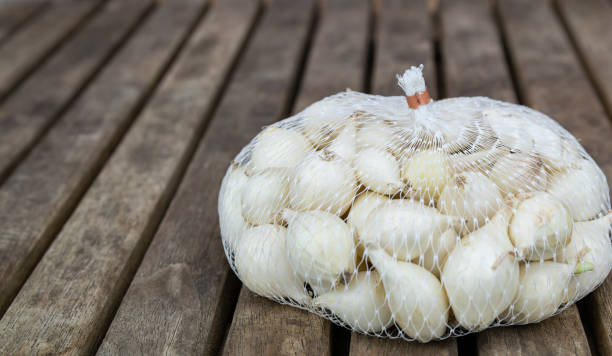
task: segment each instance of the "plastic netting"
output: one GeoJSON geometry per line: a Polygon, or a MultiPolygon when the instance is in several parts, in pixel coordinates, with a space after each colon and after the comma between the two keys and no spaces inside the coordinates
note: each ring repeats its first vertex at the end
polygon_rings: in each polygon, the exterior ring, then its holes
{"type": "Polygon", "coordinates": [[[295,115],[263,129],[234,159],[223,181],[219,198],[219,215],[223,243],[230,266],[248,288],[261,296],[311,311],[352,330],[373,335],[426,342],[497,326],[537,322],[556,314],[591,292],[606,278],[612,266],[611,222],[609,191],[604,174],[575,138],[551,118],[527,107],[480,97],[456,98],[420,103],[414,110],[406,101],[426,90],[420,68],[413,67],[398,79],[407,96],[386,97],[349,91],[327,97],[295,115]]]}

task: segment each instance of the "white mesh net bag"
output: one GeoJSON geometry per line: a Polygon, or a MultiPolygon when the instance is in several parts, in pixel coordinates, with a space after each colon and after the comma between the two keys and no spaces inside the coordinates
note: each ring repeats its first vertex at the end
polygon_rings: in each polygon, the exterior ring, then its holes
{"type": "Polygon", "coordinates": [[[315,103],[298,114],[263,129],[234,159],[223,181],[218,202],[223,243],[230,266],[249,289],[262,296],[316,313],[352,330],[373,335],[425,342],[460,335],[494,326],[537,322],[560,312],[596,288],[606,278],[612,266],[611,221],[609,193],[605,175],[572,135],[546,115],[529,108],[483,97],[430,100],[421,72],[422,67],[413,67],[397,78],[406,96],[386,97],[349,91],[336,94],[315,103]]]}

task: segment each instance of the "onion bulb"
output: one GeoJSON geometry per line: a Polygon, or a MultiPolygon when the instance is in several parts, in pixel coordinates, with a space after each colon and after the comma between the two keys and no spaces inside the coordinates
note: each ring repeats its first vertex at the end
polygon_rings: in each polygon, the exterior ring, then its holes
{"type": "Polygon", "coordinates": [[[554,196],[561,200],[569,209],[572,216],[575,221],[582,221],[589,220],[608,210],[610,206],[609,195],[609,191],[605,176],[596,164],[591,160],[582,159],[576,162],[574,166],[552,177],[547,191],[554,196]]]}
{"type": "Polygon", "coordinates": [[[380,247],[401,260],[410,260],[424,253],[429,247],[432,241],[438,237],[449,228],[459,226],[463,222],[460,218],[441,214],[435,208],[427,207],[421,203],[410,200],[393,200],[380,206],[371,212],[366,220],[360,239],[366,246],[370,245],[380,247]]]}
{"type": "Polygon", "coordinates": [[[337,287],[336,289],[316,297],[313,301],[314,306],[322,307],[331,311],[340,319],[354,330],[373,333],[383,331],[392,321],[391,312],[387,303],[385,291],[379,275],[376,271],[365,271],[359,273],[353,277],[347,285],[337,287]]]}
{"type": "Polygon", "coordinates": [[[519,268],[513,254],[513,247],[507,235],[508,223],[512,210],[508,207],[504,207],[484,226],[461,240],[449,255],[443,268],[441,279],[447,293],[454,314],[458,322],[465,328],[471,330],[480,330],[489,326],[512,302],[518,290],[519,282],[519,268]]]}
{"type": "Polygon", "coordinates": [[[235,257],[235,266],[238,274],[243,283],[254,293],[271,298],[289,298],[299,303],[307,304],[310,299],[304,290],[303,283],[297,278],[286,259],[286,241],[287,229],[278,225],[267,224],[247,229],[238,244],[235,257]]]}
{"type": "Polygon", "coordinates": [[[506,320],[515,323],[530,323],[539,321],[552,315],[563,302],[567,292],[568,283],[574,272],[574,267],[568,264],[547,261],[538,263],[521,264],[519,281],[520,285],[519,290],[514,300],[507,313],[506,320]]]}
{"type": "Polygon", "coordinates": [[[329,144],[326,148],[327,151],[331,152],[340,157],[350,162],[354,157],[356,153],[356,129],[355,125],[352,121],[345,124],[343,129],[340,130],[338,134],[329,144]]]}
{"type": "Polygon", "coordinates": [[[322,100],[311,105],[304,110],[301,114],[302,118],[301,123],[303,133],[314,146],[319,148],[328,146],[338,134],[348,119],[346,113],[339,109],[337,105],[331,100],[322,100]]]}
{"type": "Polygon", "coordinates": [[[363,234],[364,229],[366,225],[366,219],[373,210],[385,203],[391,201],[389,197],[373,192],[366,191],[360,194],[355,200],[347,218],[348,223],[353,227],[359,236],[363,234]]]}
{"type": "Polygon", "coordinates": [[[505,196],[534,191],[541,191],[545,190],[547,183],[547,174],[542,160],[536,156],[520,152],[512,152],[512,151],[498,158],[489,175],[492,181],[496,183],[500,190],[505,196]]]}
{"type": "Polygon", "coordinates": [[[271,167],[293,167],[305,157],[313,149],[305,137],[296,131],[288,129],[271,126],[261,132],[254,140],[254,144],[249,165],[249,171],[256,172],[271,167]]]}
{"type": "Polygon", "coordinates": [[[466,219],[466,224],[468,231],[472,231],[483,225],[489,218],[493,216],[503,203],[502,197],[497,186],[488,178],[483,173],[466,171],[454,177],[454,184],[450,183],[446,185],[441,194],[437,203],[437,207],[442,213],[455,216],[460,216],[466,219]]]}
{"type": "Polygon", "coordinates": [[[406,335],[421,342],[426,342],[444,335],[447,329],[449,307],[448,299],[440,282],[432,273],[413,263],[395,260],[382,250],[374,250],[368,249],[366,252],[382,279],[388,298],[389,307],[396,322],[406,335]]]}
{"type": "Polygon", "coordinates": [[[435,150],[427,150],[416,153],[409,159],[405,161],[402,170],[403,178],[407,181],[410,186],[412,196],[423,200],[427,203],[438,198],[445,185],[451,180],[452,174],[447,155],[441,151],[435,150]]]}
{"type": "Polygon", "coordinates": [[[573,265],[583,263],[588,264],[592,264],[593,270],[574,276],[570,282],[568,296],[568,301],[573,301],[583,297],[605,280],[612,267],[612,245],[610,241],[610,234],[612,230],[612,212],[596,220],[574,223],[573,233],[570,242],[563,251],[560,257],[560,260],[573,265]]]}
{"type": "Polygon", "coordinates": [[[279,212],[288,205],[288,195],[289,189],[290,171],[285,168],[269,168],[251,175],[248,179],[242,191],[242,216],[249,222],[254,225],[278,222],[280,221],[279,212]]]}
{"type": "Polygon", "coordinates": [[[248,224],[242,216],[241,199],[242,190],[248,179],[245,173],[245,169],[234,162],[229,169],[223,181],[218,200],[220,227],[221,234],[226,247],[235,252],[236,246],[248,224]]]}
{"type": "Polygon", "coordinates": [[[442,270],[447,258],[448,254],[453,250],[460,238],[454,229],[449,229],[441,235],[438,239],[433,239],[429,247],[425,251],[423,255],[413,260],[413,262],[421,266],[431,272],[437,277],[439,278],[442,270]]]}
{"type": "Polygon", "coordinates": [[[283,217],[288,223],[287,248],[287,255],[289,263],[293,269],[304,281],[308,282],[317,293],[329,290],[337,283],[342,274],[346,272],[353,272],[355,268],[354,260],[356,251],[350,228],[338,216],[318,210],[299,212],[284,210],[283,217]]]}
{"type": "Polygon", "coordinates": [[[504,153],[508,152],[507,150],[496,146],[491,147],[491,148],[484,150],[461,152],[455,153],[449,156],[449,161],[453,172],[457,174],[465,171],[488,172],[495,163],[504,153]]]}
{"type": "Polygon", "coordinates": [[[376,148],[382,150],[388,150],[395,154],[399,154],[401,147],[397,132],[395,131],[393,127],[382,120],[367,116],[358,117],[359,121],[356,139],[357,146],[359,150],[363,150],[367,148],[376,148]]]}
{"type": "Polygon", "coordinates": [[[329,151],[324,150],[311,153],[295,167],[293,178],[290,185],[290,205],[294,210],[303,211],[316,209],[326,211],[341,216],[349,209],[353,198],[357,192],[357,181],[352,167],[344,160],[329,151]]]}
{"type": "Polygon", "coordinates": [[[509,225],[508,233],[512,242],[517,249],[520,257],[530,260],[543,260],[555,257],[560,250],[564,248],[570,239],[573,222],[568,209],[557,199],[548,193],[544,192],[534,192],[518,195],[519,199],[515,200],[514,207],[515,211],[509,225]]]}
{"type": "Polygon", "coordinates": [[[400,169],[399,164],[394,156],[388,151],[377,148],[367,148],[360,151],[355,158],[353,163],[358,177],[360,181],[368,189],[383,194],[393,194],[398,192],[403,188],[403,183],[400,177],[400,169]]]}

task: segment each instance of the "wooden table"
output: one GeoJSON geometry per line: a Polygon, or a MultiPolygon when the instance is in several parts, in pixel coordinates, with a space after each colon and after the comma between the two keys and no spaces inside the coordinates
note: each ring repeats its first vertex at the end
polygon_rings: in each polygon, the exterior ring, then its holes
{"type": "Polygon", "coordinates": [[[609,0],[501,1],[494,7],[489,0],[429,1],[369,0],[276,0],[262,3],[247,0],[83,1],[0,1],[0,355],[48,354],[155,355],[163,354],[290,355],[457,355],[612,354],[612,278],[608,279],[597,291],[554,318],[535,325],[501,328],[427,344],[372,338],[349,332],[311,314],[257,297],[241,286],[225,260],[218,227],[217,198],[220,182],[231,159],[260,129],[321,98],[346,88],[386,95],[401,95],[393,76],[412,64],[424,63],[430,90],[435,98],[482,95],[528,105],[553,116],[581,140],[586,149],[612,179],[612,4],[609,0]]]}

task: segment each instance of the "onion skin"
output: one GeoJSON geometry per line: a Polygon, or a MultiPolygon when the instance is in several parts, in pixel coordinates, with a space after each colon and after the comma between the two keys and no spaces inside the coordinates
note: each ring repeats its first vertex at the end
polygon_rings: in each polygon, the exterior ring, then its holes
{"type": "Polygon", "coordinates": [[[492,217],[499,209],[503,203],[502,196],[497,186],[488,178],[484,174],[477,172],[464,172],[455,177],[455,184],[448,184],[443,190],[437,203],[438,209],[444,214],[456,216],[460,216],[466,219],[466,226],[469,231],[473,231],[484,224],[487,219],[492,217]]]}
{"type": "Polygon", "coordinates": [[[388,298],[389,307],[397,323],[406,335],[421,342],[427,342],[442,336],[447,332],[449,306],[448,299],[440,282],[433,274],[416,264],[395,260],[384,251],[378,250],[367,250],[366,253],[381,276],[388,298]]]}
{"type": "Polygon", "coordinates": [[[290,208],[299,211],[304,211],[316,209],[326,211],[341,216],[349,209],[353,199],[357,192],[357,180],[352,167],[343,159],[328,151],[318,151],[310,154],[295,167],[290,186],[290,208]]]}
{"type": "Polygon", "coordinates": [[[330,310],[345,323],[354,330],[373,333],[383,331],[392,321],[391,312],[385,299],[386,295],[384,288],[379,275],[376,271],[366,271],[356,274],[347,285],[339,286],[334,290],[319,296],[313,300],[313,306],[322,307],[330,310]]]}
{"type": "Polygon", "coordinates": [[[540,263],[534,262],[527,265],[521,264],[520,269],[520,288],[512,305],[507,312],[506,320],[515,323],[530,323],[539,321],[552,315],[563,302],[567,294],[566,289],[574,271],[574,267],[568,264],[545,261],[540,263]]]}
{"type": "Polygon", "coordinates": [[[572,232],[573,221],[568,209],[557,199],[548,193],[544,192],[535,192],[522,195],[514,202],[514,213],[509,225],[508,233],[512,242],[519,252],[519,257],[534,261],[546,260],[555,257],[569,242],[572,232]]]}
{"type": "Polygon", "coordinates": [[[402,170],[403,177],[411,187],[411,195],[416,199],[420,199],[426,203],[430,202],[437,199],[445,186],[451,179],[452,175],[452,170],[449,164],[448,157],[444,152],[433,150],[427,150],[416,153],[409,159],[405,161],[402,170]]]}
{"type": "Polygon", "coordinates": [[[391,195],[400,191],[404,185],[400,177],[400,169],[399,164],[394,156],[387,151],[375,148],[367,148],[360,151],[353,162],[359,181],[369,190],[382,194],[387,194],[391,195]]]}
{"type": "Polygon", "coordinates": [[[492,181],[497,185],[504,196],[514,196],[518,194],[534,191],[544,191],[547,185],[548,177],[542,160],[535,156],[520,152],[512,153],[508,152],[497,159],[495,164],[491,169],[489,176],[492,181]]]}
{"type": "Polygon", "coordinates": [[[235,258],[235,264],[238,275],[244,284],[254,293],[271,298],[290,298],[299,303],[304,304],[310,303],[310,299],[304,290],[303,283],[297,279],[286,258],[286,241],[287,229],[281,226],[268,224],[255,227],[246,230],[237,247],[235,258]]]}
{"type": "Polygon", "coordinates": [[[574,276],[570,281],[569,290],[566,301],[575,301],[583,297],[594,289],[605,280],[612,268],[612,245],[610,241],[610,235],[612,228],[612,212],[596,220],[574,223],[574,227],[570,243],[566,247],[558,258],[562,261],[573,265],[578,263],[585,262],[591,263],[594,267],[592,271],[588,271],[574,276]]]}
{"type": "Polygon", "coordinates": [[[355,269],[355,259],[356,249],[350,228],[338,216],[318,210],[299,212],[284,210],[283,217],[288,222],[287,245],[287,257],[293,271],[319,294],[332,289],[337,283],[342,274],[346,272],[352,273],[355,269]]]}
{"type": "Polygon", "coordinates": [[[250,172],[257,172],[272,167],[284,167],[289,168],[293,167],[304,158],[307,154],[313,150],[307,139],[297,131],[271,126],[261,132],[254,140],[254,145],[248,167],[250,172]]]}
{"type": "Polygon", "coordinates": [[[441,279],[446,291],[454,314],[460,325],[469,330],[481,330],[487,328],[512,302],[518,290],[519,284],[519,267],[512,254],[513,247],[508,238],[507,231],[511,210],[508,206],[500,210],[490,222],[461,240],[449,255],[443,269],[441,279]]]}
{"type": "Polygon", "coordinates": [[[433,239],[437,239],[442,233],[452,227],[460,227],[462,219],[441,214],[435,209],[411,200],[393,200],[378,207],[369,214],[360,239],[363,244],[379,247],[401,260],[411,260],[423,254],[429,247],[433,239]]]}
{"type": "Polygon", "coordinates": [[[237,244],[243,233],[248,228],[248,224],[244,219],[241,212],[241,198],[242,190],[248,179],[244,168],[237,164],[233,164],[228,170],[222,184],[218,202],[221,237],[223,237],[224,246],[235,252],[237,244]]]}
{"type": "Polygon", "coordinates": [[[279,212],[288,206],[288,201],[289,183],[290,177],[290,171],[285,168],[269,168],[249,176],[247,183],[243,186],[241,199],[242,205],[242,216],[249,222],[254,225],[258,225],[270,223],[280,222],[279,212]]]}
{"type": "Polygon", "coordinates": [[[597,165],[591,160],[582,159],[576,163],[573,167],[553,176],[549,184],[547,191],[554,196],[562,201],[569,209],[572,216],[575,221],[584,221],[593,219],[600,214],[609,210],[610,206],[609,195],[609,191],[605,176],[597,165]]]}

